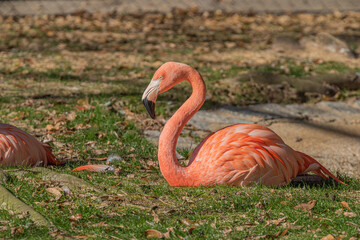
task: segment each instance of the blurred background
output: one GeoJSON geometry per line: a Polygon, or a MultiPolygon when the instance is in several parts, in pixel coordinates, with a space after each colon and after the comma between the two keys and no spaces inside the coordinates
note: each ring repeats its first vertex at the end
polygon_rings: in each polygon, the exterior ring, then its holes
{"type": "MultiPolygon", "coordinates": [[[[92,79],[90,83],[102,78],[131,79],[140,79],[144,73],[149,77],[155,68],[163,62],[171,60],[185,62],[199,69],[209,83],[209,97],[213,104],[230,104],[239,105],[268,102],[278,102],[287,103],[326,99],[342,99],[351,96],[358,96],[358,81],[354,81],[355,75],[347,74],[360,71],[358,57],[360,40],[359,1],[355,0],[336,1],[332,0],[301,1],[287,0],[224,1],[216,0],[160,1],[156,0],[148,1],[107,1],[87,0],[7,1],[1,0],[0,5],[0,48],[3,60],[10,58],[2,67],[2,74],[26,75],[30,72],[39,75],[38,80],[47,75],[69,80],[66,84],[55,88],[55,92],[62,90],[63,86],[79,79],[92,79]],[[29,54],[25,57],[13,57],[15,53],[29,54]],[[303,84],[306,76],[307,80],[313,84],[303,84]],[[329,74],[342,73],[334,78],[329,74]]],[[[109,85],[117,81],[104,81],[109,85]]]]}
{"type": "Polygon", "coordinates": [[[316,0],[312,1],[302,0],[298,1],[294,0],[257,0],[253,1],[245,0],[186,0],[179,2],[168,0],[151,0],[149,1],[141,0],[59,0],[1,0],[2,3],[0,11],[1,15],[30,15],[53,14],[71,14],[78,11],[83,10],[90,12],[107,12],[130,13],[153,12],[169,12],[174,8],[178,8],[187,9],[195,7],[202,11],[213,11],[220,10],[228,12],[249,13],[272,13],[277,14],[307,12],[308,13],[330,13],[336,11],[357,11],[360,9],[358,0],[316,0]]]}

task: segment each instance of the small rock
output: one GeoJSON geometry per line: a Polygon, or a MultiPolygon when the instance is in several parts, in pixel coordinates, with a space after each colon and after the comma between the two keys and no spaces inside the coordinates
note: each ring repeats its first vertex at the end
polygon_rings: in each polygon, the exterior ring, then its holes
{"type": "Polygon", "coordinates": [[[357,54],[348,47],[347,43],[332,35],[328,33],[318,33],[314,39],[305,38],[300,41],[301,45],[302,45],[307,48],[312,46],[317,48],[322,49],[328,52],[335,53],[342,55],[344,55],[351,58],[356,58],[357,54]]]}
{"type": "Polygon", "coordinates": [[[103,106],[105,107],[108,107],[112,105],[113,102],[111,101],[106,102],[103,106]]]}
{"type": "Polygon", "coordinates": [[[304,47],[300,44],[298,39],[296,37],[292,36],[284,35],[285,36],[281,36],[277,37],[273,40],[272,47],[275,51],[281,52],[297,50],[302,50],[304,47]]]}
{"type": "Polygon", "coordinates": [[[321,101],[323,102],[319,102],[317,105],[323,108],[333,111],[341,116],[344,114],[360,114],[360,110],[356,108],[354,108],[347,104],[343,102],[321,101]]]}
{"type": "Polygon", "coordinates": [[[73,194],[72,193],[69,187],[67,186],[62,186],[62,190],[63,190],[66,196],[73,194]]]}
{"type": "Polygon", "coordinates": [[[123,161],[122,157],[116,154],[111,154],[113,155],[109,155],[106,161],[106,164],[110,164],[111,163],[123,161]]]}
{"type": "MultiPolygon", "coordinates": [[[[188,137],[184,137],[180,136],[177,143],[177,147],[180,148],[194,148],[196,145],[195,141],[192,138],[188,137]]],[[[151,142],[155,144],[158,144],[158,140],[161,133],[157,130],[145,130],[144,133],[145,137],[151,142]]]]}

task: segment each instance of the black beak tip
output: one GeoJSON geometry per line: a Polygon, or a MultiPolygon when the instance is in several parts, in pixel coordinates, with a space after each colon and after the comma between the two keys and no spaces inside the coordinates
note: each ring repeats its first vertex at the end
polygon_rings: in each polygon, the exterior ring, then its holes
{"type": "Polygon", "coordinates": [[[155,103],[152,101],[148,101],[148,100],[146,97],[144,100],[143,98],[143,103],[147,111],[152,119],[155,119],[155,103]]]}

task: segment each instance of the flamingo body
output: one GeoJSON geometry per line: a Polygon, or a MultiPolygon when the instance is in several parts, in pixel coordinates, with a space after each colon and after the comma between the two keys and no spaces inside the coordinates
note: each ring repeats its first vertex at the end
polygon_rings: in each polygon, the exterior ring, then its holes
{"type": "Polygon", "coordinates": [[[41,165],[45,166],[49,164],[60,165],[61,163],[51,152],[49,148],[46,144],[42,143],[35,138],[29,134],[11,125],[7,124],[0,123],[0,166],[30,166],[41,165]]]}
{"type": "Polygon", "coordinates": [[[344,184],[316,160],[305,154],[294,150],[283,142],[281,138],[269,128],[255,124],[238,124],[227,127],[211,134],[198,145],[191,156],[188,166],[184,167],[176,160],[176,146],[177,140],[183,128],[188,121],[200,108],[205,101],[206,91],[205,84],[201,76],[196,70],[185,64],[169,62],[162,65],[155,73],[152,80],[142,96],[143,102],[151,117],[155,118],[155,104],[158,94],[163,93],[182,81],[188,81],[192,85],[193,91],[191,95],[167,122],[164,127],[159,139],[158,158],[161,172],[171,186],[200,186],[223,185],[248,186],[256,183],[271,186],[283,186],[300,174],[312,171],[326,179],[325,174],[344,184]]]}
{"type": "MultiPolygon", "coordinates": [[[[302,153],[295,151],[290,147],[284,143],[280,137],[270,129],[260,125],[254,124],[237,124],[222,129],[210,135],[199,144],[195,149],[189,161],[189,172],[194,178],[187,185],[193,186],[223,184],[241,186],[248,186],[254,183],[273,186],[280,186],[288,183],[298,175],[306,172],[312,163],[302,153]]],[[[313,167],[320,168],[319,164],[315,162],[313,167]]]]}

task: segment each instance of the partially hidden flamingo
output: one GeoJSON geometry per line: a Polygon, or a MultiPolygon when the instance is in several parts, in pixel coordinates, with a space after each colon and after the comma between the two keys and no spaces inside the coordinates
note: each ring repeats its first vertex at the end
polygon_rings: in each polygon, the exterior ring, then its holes
{"type": "Polygon", "coordinates": [[[151,117],[155,119],[155,103],[158,95],[167,91],[180,82],[187,81],[191,84],[193,91],[190,97],[185,102],[166,123],[159,138],[158,153],[158,158],[161,172],[171,186],[201,186],[224,185],[247,186],[258,184],[277,187],[285,185],[298,175],[308,172],[312,172],[326,179],[325,174],[346,185],[336,177],[315,159],[301,152],[296,151],[284,143],[278,135],[268,128],[257,124],[241,124],[231,125],[209,135],[195,148],[186,167],[179,164],[176,157],[176,146],[178,138],[184,126],[205,102],[206,90],[205,84],[200,74],[193,68],[185,64],[173,62],[169,62],[162,65],[155,73],[149,85],[143,93],[142,100],[151,117]]]}
{"type": "Polygon", "coordinates": [[[34,166],[40,166],[53,165],[58,165],[62,164],[51,152],[49,146],[39,141],[34,137],[18,128],[14,126],[7,124],[0,123],[0,166],[15,166],[19,167],[34,166]]]}

